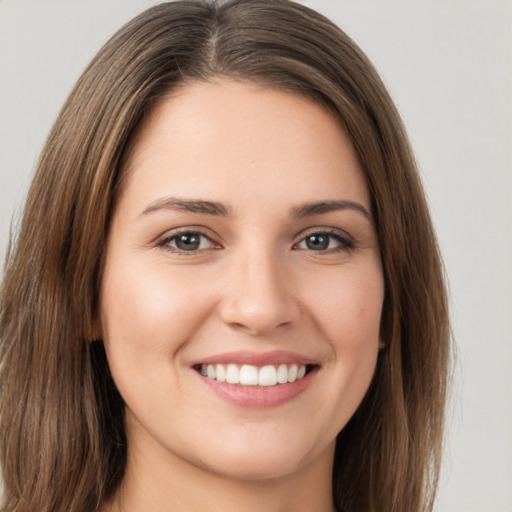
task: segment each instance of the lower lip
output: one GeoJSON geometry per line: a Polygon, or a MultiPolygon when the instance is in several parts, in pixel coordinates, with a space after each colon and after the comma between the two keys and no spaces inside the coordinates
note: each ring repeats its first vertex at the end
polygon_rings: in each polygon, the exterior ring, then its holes
{"type": "Polygon", "coordinates": [[[244,386],[217,381],[203,376],[197,372],[198,377],[218,396],[223,400],[232,404],[242,407],[262,409],[276,407],[284,404],[290,401],[305,391],[312,381],[316,372],[316,367],[311,372],[301,379],[292,383],[282,384],[267,387],[261,386],[244,386]]]}

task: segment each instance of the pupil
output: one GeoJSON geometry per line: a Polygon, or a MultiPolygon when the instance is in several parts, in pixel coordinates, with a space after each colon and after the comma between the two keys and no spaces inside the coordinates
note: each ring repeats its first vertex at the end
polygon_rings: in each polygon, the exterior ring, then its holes
{"type": "Polygon", "coordinates": [[[199,236],[195,234],[184,234],[179,236],[176,240],[176,244],[179,249],[184,250],[195,250],[199,248],[200,242],[199,236]]]}
{"type": "Polygon", "coordinates": [[[322,235],[312,235],[306,238],[306,244],[309,249],[316,250],[323,250],[327,249],[329,244],[329,240],[328,236],[322,235]]]}

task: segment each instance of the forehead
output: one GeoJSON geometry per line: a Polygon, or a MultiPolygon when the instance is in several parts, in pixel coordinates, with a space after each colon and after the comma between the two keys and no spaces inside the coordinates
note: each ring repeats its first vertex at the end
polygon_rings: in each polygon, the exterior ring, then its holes
{"type": "Polygon", "coordinates": [[[292,196],[299,202],[311,200],[310,195],[321,195],[323,199],[339,199],[339,194],[350,196],[369,205],[367,185],[353,148],[339,120],[322,106],[300,94],[269,88],[250,82],[221,80],[214,82],[199,82],[180,87],[159,102],[141,126],[131,148],[124,171],[126,175],[125,187],[131,187],[148,200],[160,191],[177,196],[205,196],[224,201],[257,192],[266,198],[292,196]]]}

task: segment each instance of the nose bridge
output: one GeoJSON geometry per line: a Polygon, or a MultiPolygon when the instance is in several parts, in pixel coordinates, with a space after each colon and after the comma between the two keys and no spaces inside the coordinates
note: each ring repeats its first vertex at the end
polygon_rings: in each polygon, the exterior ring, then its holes
{"type": "Polygon", "coordinates": [[[222,307],[222,316],[224,321],[233,327],[242,329],[253,334],[264,334],[278,327],[291,324],[297,320],[299,311],[298,303],[293,293],[293,287],[288,278],[285,267],[273,248],[260,246],[247,247],[236,254],[231,261],[227,277],[226,290],[222,307]]]}

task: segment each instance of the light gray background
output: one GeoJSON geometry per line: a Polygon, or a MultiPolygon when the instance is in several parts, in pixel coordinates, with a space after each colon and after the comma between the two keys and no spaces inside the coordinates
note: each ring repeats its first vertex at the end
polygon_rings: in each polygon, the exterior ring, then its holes
{"type": "MultiPolygon", "coordinates": [[[[321,11],[342,26],[365,50],[382,74],[406,122],[420,164],[451,283],[453,318],[458,354],[442,486],[436,510],[444,512],[512,512],[512,288],[512,2],[503,0],[386,0],[313,0],[303,2],[321,11]]],[[[0,0],[0,252],[4,254],[12,212],[19,211],[39,150],[63,100],[85,65],[111,33],[140,10],[155,3],[151,0],[0,0]]]]}

